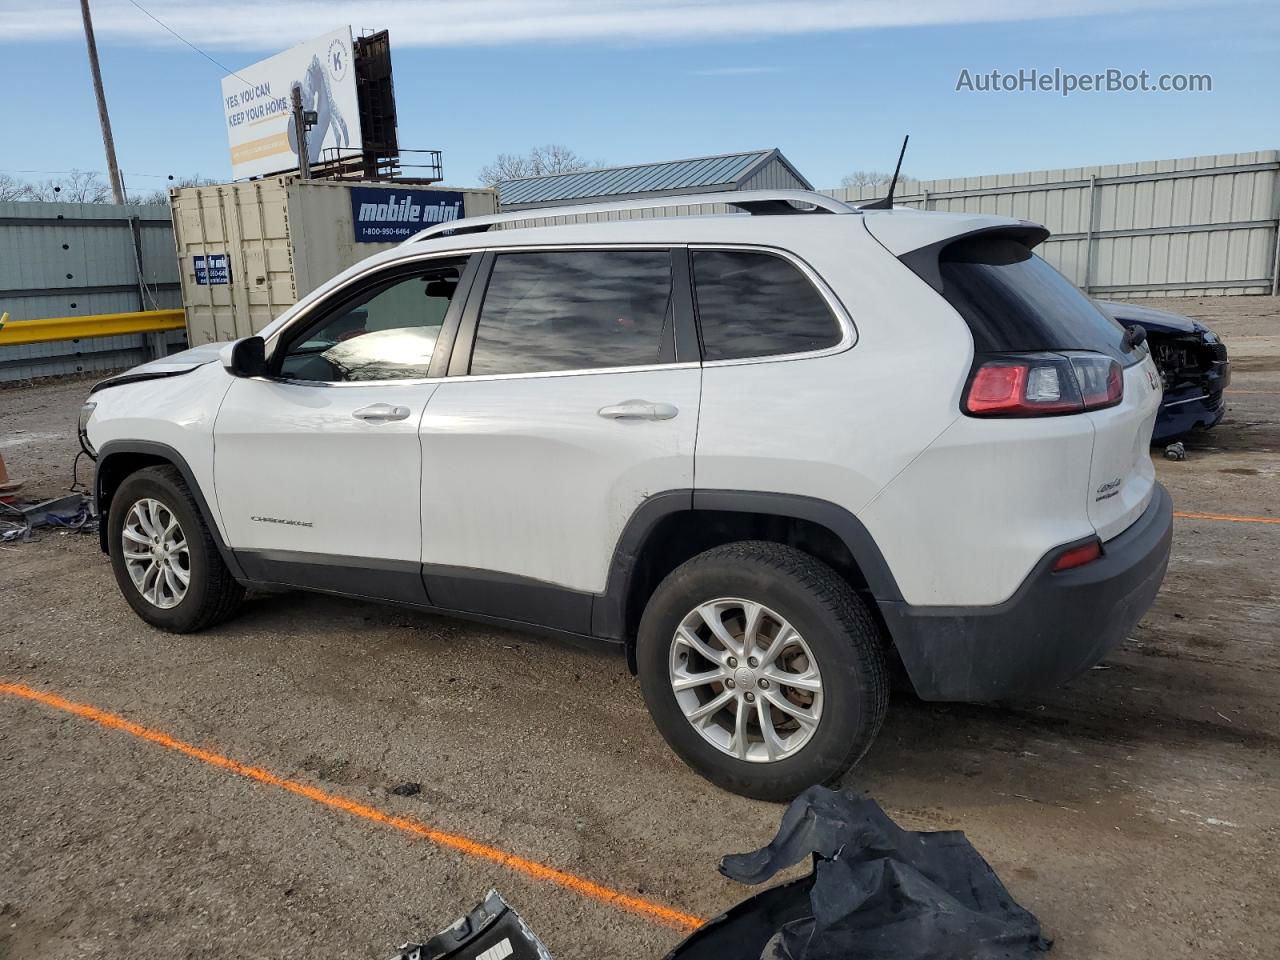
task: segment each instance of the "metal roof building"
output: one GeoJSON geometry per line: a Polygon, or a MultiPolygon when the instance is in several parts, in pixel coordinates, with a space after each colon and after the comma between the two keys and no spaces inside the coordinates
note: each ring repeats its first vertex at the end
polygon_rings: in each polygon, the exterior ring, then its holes
{"type": "Polygon", "coordinates": [[[656,163],[614,167],[506,181],[498,184],[500,208],[506,212],[604,200],[634,199],[747,189],[814,189],[777,148],[656,163]]]}

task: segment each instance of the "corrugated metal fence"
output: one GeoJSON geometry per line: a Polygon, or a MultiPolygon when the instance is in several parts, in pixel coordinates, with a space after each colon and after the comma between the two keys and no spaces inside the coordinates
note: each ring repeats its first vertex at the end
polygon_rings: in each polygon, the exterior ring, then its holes
{"type": "MultiPolygon", "coordinates": [[[[2,202],[0,206],[0,312],[9,312],[11,320],[90,315],[182,307],[170,212],[166,205],[138,206],[82,203],[2,202]]],[[[126,335],[0,347],[0,381],[120,368],[145,361],[156,347],[147,336],[162,336],[169,346],[186,342],[181,331],[162,335],[126,335]]]]}
{"type": "MultiPolygon", "coordinates": [[[[1124,298],[1234,294],[1276,294],[1280,273],[1277,227],[1280,208],[1280,151],[1244,153],[963,178],[900,183],[894,203],[933,210],[985,213],[1027,219],[1044,224],[1053,234],[1039,250],[1052,264],[1089,293],[1124,298]]],[[[849,202],[865,202],[883,194],[884,186],[822,191],[849,202]]]]}

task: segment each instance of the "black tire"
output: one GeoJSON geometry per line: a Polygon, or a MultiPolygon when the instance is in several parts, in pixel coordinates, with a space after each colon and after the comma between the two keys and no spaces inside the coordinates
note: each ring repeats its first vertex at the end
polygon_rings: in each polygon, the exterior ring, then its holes
{"type": "Polygon", "coordinates": [[[865,754],[878,732],[888,707],[889,685],[882,635],[862,600],[834,570],[812,556],[782,544],[746,540],[718,547],[692,558],[666,577],[648,601],[639,627],[636,655],[642,693],[658,728],[672,748],[691,768],[721,788],[749,797],[773,801],[788,801],[810,785],[836,780],[865,754]],[[679,706],[669,678],[673,638],[681,622],[696,606],[721,597],[735,597],[762,603],[790,622],[810,648],[822,678],[822,712],[814,733],[795,754],[770,762],[749,762],[719,750],[696,731],[679,706]]]}
{"type": "Polygon", "coordinates": [[[113,571],[119,588],[130,606],[147,623],[170,632],[187,633],[200,630],[225,620],[236,612],[244,596],[244,589],[231,575],[192,495],[178,470],[170,466],[153,466],[137,471],[126,478],[112,496],[108,520],[108,542],[113,571]],[[144,597],[129,575],[122,549],[123,528],[130,508],[143,498],[155,499],[174,515],[185,535],[190,565],[190,582],[180,602],[169,608],[158,607],[144,597]]]}

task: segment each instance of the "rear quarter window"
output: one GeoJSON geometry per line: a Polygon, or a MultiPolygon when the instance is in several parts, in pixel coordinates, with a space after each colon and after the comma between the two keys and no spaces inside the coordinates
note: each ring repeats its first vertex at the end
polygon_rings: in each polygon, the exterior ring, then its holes
{"type": "Polygon", "coordinates": [[[826,301],[810,281],[792,262],[773,254],[750,251],[695,250],[692,261],[697,311],[705,361],[754,358],[810,352],[835,346],[842,340],[841,326],[826,301]]]}
{"type": "Polygon", "coordinates": [[[1123,351],[1124,327],[1101,312],[1085,295],[1059,272],[1015,238],[996,236],[984,236],[952,242],[940,252],[938,263],[943,295],[966,321],[973,335],[976,353],[1082,350],[1102,353],[1127,366],[1141,359],[1138,353],[1123,351]]]}

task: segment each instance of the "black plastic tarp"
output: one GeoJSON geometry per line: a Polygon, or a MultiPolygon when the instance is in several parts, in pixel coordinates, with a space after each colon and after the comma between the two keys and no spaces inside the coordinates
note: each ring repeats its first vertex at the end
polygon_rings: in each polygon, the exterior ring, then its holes
{"type": "Polygon", "coordinates": [[[721,873],[744,884],[761,884],[808,857],[813,859],[813,873],[748,899],[698,931],[668,955],[668,960],[1005,960],[1025,960],[1049,949],[1035,917],[1015,902],[987,862],[958,831],[924,833],[903,830],[872,800],[813,786],[795,799],[785,811],[777,836],[763,850],[724,857],[721,873]]]}

